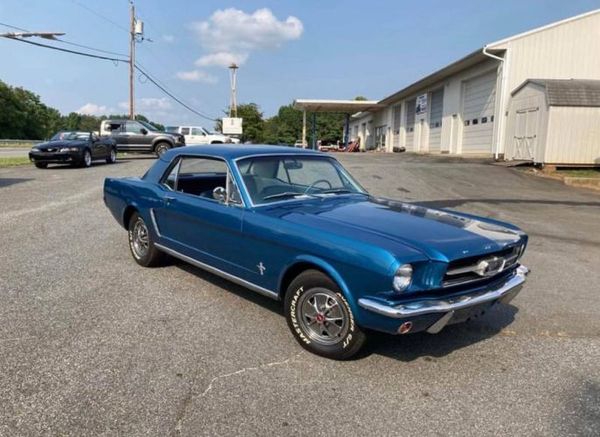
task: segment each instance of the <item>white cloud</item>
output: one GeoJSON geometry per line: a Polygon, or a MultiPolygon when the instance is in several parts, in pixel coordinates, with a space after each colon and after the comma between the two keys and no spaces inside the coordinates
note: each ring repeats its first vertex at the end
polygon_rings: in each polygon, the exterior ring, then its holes
{"type": "Polygon", "coordinates": [[[194,70],[190,71],[181,71],[176,73],[176,77],[180,79],[185,81],[202,82],[210,84],[213,84],[217,82],[217,78],[216,77],[205,72],[200,70],[194,70]]]}
{"type": "Polygon", "coordinates": [[[174,36],[169,34],[164,34],[166,35],[162,35],[161,39],[162,37],[163,42],[170,43],[174,42],[175,41],[175,37],[174,36]]]}
{"type": "Polygon", "coordinates": [[[285,42],[298,39],[303,34],[303,24],[298,18],[290,16],[283,20],[278,20],[269,9],[265,8],[249,13],[233,8],[215,11],[208,20],[193,23],[192,27],[199,37],[201,46],[209,53],[196,61],[197,66],[227,66],[233,62],[240,64],[244,63],[252,51],[278,48],[282,46],[285,42]]]}
{"type": "MultiPolygon", "coordinates": [[[[142,98],[136,99],[135,106],[136,112],[141,112],[145,111],[149,112],[154,111],[162,111],[173,108],[171,102],[166,96],[161,98],[142,98]]],[[[118,104],[119,108],[124,109],[129,109],[129,102],[120,102],[118,104]]]]}
{"type": "Polygon", "coordinates": [[[202,57],[195,61],[195,65],[202,67],[208,67],[212,66],[223,67],[227,67],[234,63],[238,65],[244,64],[248,57],[248,54],[238,54],[227,52],[218,52],[202,56],[202,57]]]}
{"type": "Polygon", "coordinates": [[[87,103],[75,111],[78,112],[76,113],[87,115],[105,115],[109,112],[110,112],[107,107],[108,106],[93,104],[95,103],[87,103]]]}

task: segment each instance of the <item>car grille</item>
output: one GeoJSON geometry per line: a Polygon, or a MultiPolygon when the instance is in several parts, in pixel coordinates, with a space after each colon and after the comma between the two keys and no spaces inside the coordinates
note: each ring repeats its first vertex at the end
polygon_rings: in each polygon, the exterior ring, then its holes
{"type": "Polygon", "coordinates": [[[494,253],[452,261],[449,265],[442,282],[442,287],[449,287],[483,280],[491,278],[515,266],[519,258],[522,254],[524,246],[519,245],[502,250],[494,253]]]}

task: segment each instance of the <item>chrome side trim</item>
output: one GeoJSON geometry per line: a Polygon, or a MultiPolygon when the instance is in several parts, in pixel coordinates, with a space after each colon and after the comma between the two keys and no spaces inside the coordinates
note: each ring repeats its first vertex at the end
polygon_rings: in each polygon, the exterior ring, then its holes
{"type": "Polygon", "coordinates": [[[359,305],[363,308],[381,315],[393,318],[403,318],[412,317],[429,314],[446,313],[483,303],[499,299],[511,292],[513,297],[519,292],[529,271],[525,266],[519,266],[516,271],[515,275],[497,288],[483,291],[469,295],[464,295],[452,298],[436,300],[426,300],[408,303],[395,306],[389,306],[368,298],[362,298],[358,300],[359,305]]]}
{"type": "Polygon", "coordinates": [[[174,250],[157,243],[154,245],[160,250],[172,256],[195,266],[216,275],[249,289],[258,293],[276,300],[280,299],[279,294],[275,292],[262,287],[209,265],[194,259],[186,255],[180,253],[174,250]]]}
{"type": "Polygon", "coordinates": [[[155,216],[154,211],[155,210],[151,208],[150,211],[151,218],[154,229],[158,237],[162,237],[162,236],[158,227],[155,216]]]}

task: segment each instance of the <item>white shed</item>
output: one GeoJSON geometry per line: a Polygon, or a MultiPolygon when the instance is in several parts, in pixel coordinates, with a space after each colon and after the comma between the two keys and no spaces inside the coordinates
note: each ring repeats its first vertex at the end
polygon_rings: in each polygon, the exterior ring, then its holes
{"type": "Polygon", "coordinates": [[[600,80],[592,80],[572,79],[568,80],[546,79],[528,79],[511,93],[511,98],[508,114],[506,159],[525,160],[540,164],[600,166],[600,80]]]}

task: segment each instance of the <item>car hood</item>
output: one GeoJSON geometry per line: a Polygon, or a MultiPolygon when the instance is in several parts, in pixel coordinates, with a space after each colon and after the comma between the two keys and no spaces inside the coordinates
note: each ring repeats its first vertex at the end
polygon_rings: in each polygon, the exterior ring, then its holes
{"type": "Polygon", "coordinates": [[[87,141],[81,140],[61,140],[57,141],[50,141],[38,144],[33,147],[40,149],[68,147],[83,146],[87,145],[87,141]]]}
{"type": "Polygon", "coordinates": [[[276,215],[282,219],[308,227],[315,227],[325,231],[368,242],[374,242],[382,237],[418,250],[432,259],[446,262],[461,258],[480,255],[498,251],[526,240],[525,234],[514,226],[489,219],[443,210],[434,209],[386,199],[366,198],[355,196],[339,196],[333,198],[296,202],[281,203],[264,211],[270,215],[276,215]]]}

